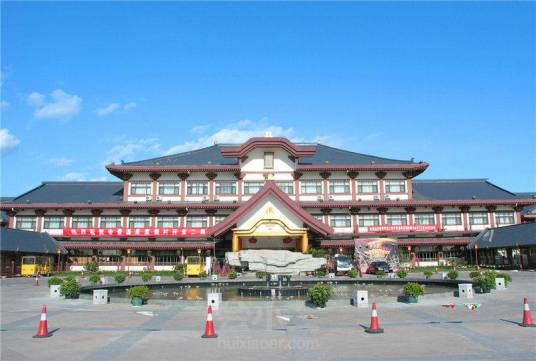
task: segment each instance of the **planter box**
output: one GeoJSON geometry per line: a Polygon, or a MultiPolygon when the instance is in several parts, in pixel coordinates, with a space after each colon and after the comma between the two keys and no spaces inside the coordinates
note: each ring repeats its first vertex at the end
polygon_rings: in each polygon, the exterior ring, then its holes
{"type": "Polygon", "coordinates": [[[132,297],[131,300],[131,304],[135,306],[142,306],[144,303],[144,301],[142,297],[132,297]]]}
{"type": "Polygon", "coordinates": [[[75,294],[77,295],[65,295],[65,299],[79,299],[79,294],[75,294]]]}
{"type": "Polygon", "coordinates": [[[398,302],[407,303],[418,303],[418,296],[409,296],[401,295],[403,296],[398,296],[398,302]]]}

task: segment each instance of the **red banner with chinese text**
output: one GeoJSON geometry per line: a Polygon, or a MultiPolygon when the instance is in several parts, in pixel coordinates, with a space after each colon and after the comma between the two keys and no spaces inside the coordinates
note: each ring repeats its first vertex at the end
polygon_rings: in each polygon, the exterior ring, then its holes
{"type": "Polygon", "coordinates": [[[368,226],[367,231],[371,233],[385,233],[406,232],[434,232],[438,231],[437,225],[379,225],[377,226],[368,226]]]}
{"type": "Polygon", "coordinates": [[[72,237],[72,236],[89,237],[182,237],[203,236],[207,236],[207,228],[164,228],[153,227],[149,228],[63,228],[63,236],[72,237]]]}

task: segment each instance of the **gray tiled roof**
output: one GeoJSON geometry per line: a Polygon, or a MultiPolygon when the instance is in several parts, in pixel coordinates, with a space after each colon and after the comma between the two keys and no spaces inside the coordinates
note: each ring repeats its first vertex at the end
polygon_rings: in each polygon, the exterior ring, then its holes
{"type": "Polygon", "coordinates": [[[41,185],[15,198],[12,202],[17,203],[84,203],[90,201],[94,203],[113,203],[122,201],[123,187],[123,182],[43,182],[41,185]]]}
{"type": "Polygon", "coordinates": [[[445,200],[486,199],[511,199],[516,197],[515,194],[501,188],[485,179],[443,179],[439,180],[413,180],[414,199],[445,200]]]}
{"type": "Polygon", "coordinates": [[[59,248],[63,254],[67,251],[52,237],[48,233],[44,233],[6,228],[0,228],[0,251],[5,252],[38,253],[55,255],[59,248]]]}
{"type": "MultiPolygon", "coordinates": [[[[226,158],[221,155],[221,148],[231,146],[237,146],[237,144],[218,144],[212,146],[191,151],[161,157],[138,161],[122,163],[125,165],[161,165],[165,166],[178,165],[204,165],[208,164],[221,165],[238,165],[238,158],[226,158]]],[[[311,147],[315,147],[316,151],[314,155],[310,157],[303,157],[299,159],[299,164],[369,164],[373,163],[378,164],[410,164],[415,162],[408,160],[398,160],[385,158],[353,152],[320,144],[303,144],[311,147]]]]}
{"type": "Polygon", "coordinates": [[[477,235],[468,246],[473,249],[476,243],[479,248],[484,248],[491,247],[489,248],[503,247],[536,246],[536,223],[526,223],[489,229],[484,230],[477,235]]]}

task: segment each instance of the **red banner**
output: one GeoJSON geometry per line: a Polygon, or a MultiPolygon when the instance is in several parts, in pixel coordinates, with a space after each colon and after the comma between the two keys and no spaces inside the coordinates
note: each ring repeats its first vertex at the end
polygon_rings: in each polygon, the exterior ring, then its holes
{"type": "Polygon", "coordinates": [[[367,228],[368,232],[373,233],[388,233],[405,232],[403,233],[410,232],[434,232],[438,231],[438,227],[435,225],[379,225],[377,226],[368,226],[367,228]]]}
{"type": "Polygon", "coordinates": [[[63,228],[63,236],[100,237],[180,237],[203,236],[207,235],[207,228],[157,228],[153,227],[151,228],[63,228]]]}

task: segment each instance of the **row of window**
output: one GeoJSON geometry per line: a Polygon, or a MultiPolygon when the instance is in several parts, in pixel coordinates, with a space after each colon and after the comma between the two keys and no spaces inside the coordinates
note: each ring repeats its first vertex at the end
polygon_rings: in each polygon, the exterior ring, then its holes
{"type": "MultiPolygon", "coordinates": [[[[208,195],[208,181],[187,181],[186,186],[186,191],[187,195],[208,195]]],[[[322,194],[322,180],[305,180],[300,182],[300,190],[301,194],[322,194]]],[[[350,180],[329,180],[329,193],[334,194],[349,194],[351,191],[350,180]]],[[[215,182],[215,191],[216,195],[237,195],[237,182],[215,182]]],[[[152,186],[151,182],[132,182],[130,186],[130,194],[144,196],[151,195],[152,191],[152,186]]],[[[180,190],[179,183],[173,182],[160,182],[158,185],[158,194],[168,196],[179,195],[180,190]]],[[[378,193],[378,182],[375,180],[359,180],[357,184],[357,189],[358,193],[378,193]]],[[[385,181],[385,193],[406,193],[406,182],[402,180],[398,181],[385,181]]],[[[255,194],[264,186],[264,182],[260,181],[246,181],[244,184],[244,194],[255,194]]],[[[294,194],[294,182],[290,181],[275,182],[286,194],[294,194]]]]}
{"type": "MultiPolygon", "coordinates": [[[[351,216],[347,214],[334,214],[330,216],[330,223],[332,227],[339,228],[351,227],[351,216]]],[[[44,216],[43,229],[60,229],[64,227],[64,216],[44,216]]],[[[122,225],[121,216],[101,216],[99,228],[120,228],[122,225]]],[[[157,216],[157,227],[168,228],[175,228],[179,227],[179,216],[157,216]]],[[[380,216],[377,214],[360,214],[358,217],[360,227],[373,226],[380,225],[380,216]]],[[[472,225],[489,225],[488,212],[469,212],[469,223],[472,225]]],[[[72,216],[72,228],[89,228],[93,227],[93,216],[72,216]]],[[[130,216],[128,224],[129,228],[146,228],[150,226],[150,216],[130,216]]],[[[435,215],[432,213],[414,213],[414,224],[421,225],[435,225],[435,215]]],[[[461,213],[442,213],[442,224],[446,226],[457,225],[462,225],[462,217],[461,213]]],[[[408,219],[407,214],[389,213],[386,216],[386,224],[391,225],[404,225],[408,224],[408,219]]],[[[22,229],[35,229],[36,216],[17,216],[16,227],[22,229]]],[[[497,225],[511,224],[515,223],[515,217],[514,212],[504,211],[495,213],[495,217],[497,225]]],[[[186,227],[207,227],[208,223],[208,216],[186,216],[186,227]]],[[[222,221],[226,215],[215,215],[215,223],[222,221]]],[[[323,221],[323,215],[313,215],[318,219],[323,221]]]]}

